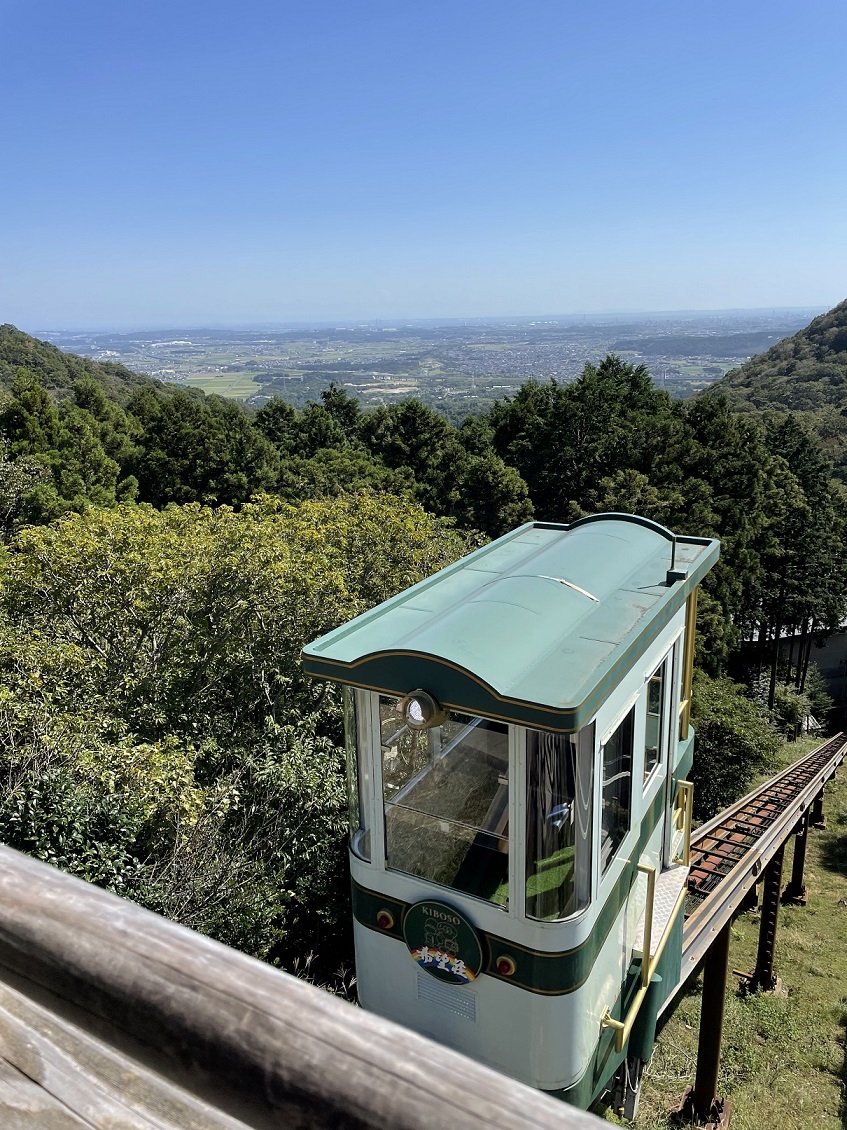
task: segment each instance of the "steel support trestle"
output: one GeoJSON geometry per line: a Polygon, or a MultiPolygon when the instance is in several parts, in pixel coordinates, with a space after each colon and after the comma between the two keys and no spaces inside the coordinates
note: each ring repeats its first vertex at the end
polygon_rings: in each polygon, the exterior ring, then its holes
{"type": "Polygon", "coordinates": [[[778,849],[765,869],[762,887],[761,912],[761,920],[756,965],[750,977],[750,988],[754,991],[758,990],[771,991],[777,986],[778,979],[774,972],[774,958],[784,854],[784,845],[778,849]]]}
{"type": "Polygon", "coordinates": [[[820,792],[816,797],[812,805],[810,818],[812,826],[819,829],[826,828],[826,819],[823,813],[824,790],[822,788],[820,792]]]}
{"type": "Polygon", "coordinates": [[[782,894],[783,903],[798,905],[807,905],[807,892],[804,882],[804,871],[808,839],[810,813],[808,809],[797,826],[794,842],[794,852],[791,879],[782,894]]]}
{"type": "Polygon", "coordinates": [[[694,1087],[686,1090],[675,1116],[679,1122],[714,1128],[727,1126],[731,1116],[731,1104],[716,1096],[728,975],[728,963],[731,925],[729,921],[721,930],[708,951],[703,966],[703,986],[696,1072],[694,1087]]]}

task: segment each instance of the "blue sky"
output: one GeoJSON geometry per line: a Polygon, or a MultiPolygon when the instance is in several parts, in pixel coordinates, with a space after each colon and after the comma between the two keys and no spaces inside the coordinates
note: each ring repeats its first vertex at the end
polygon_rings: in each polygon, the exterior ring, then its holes
{"type": "Polygon", "coordinates": [[[26,329],[749,307],[831,305],[847,296],[847,139],[845,135],[847,7],[842,0],[716,0],[706,4],[623,0],[435,0],[416,4],[341,0],[0,0],[0,121],[4,172],[0,178],[0,318],[26,329]]]}

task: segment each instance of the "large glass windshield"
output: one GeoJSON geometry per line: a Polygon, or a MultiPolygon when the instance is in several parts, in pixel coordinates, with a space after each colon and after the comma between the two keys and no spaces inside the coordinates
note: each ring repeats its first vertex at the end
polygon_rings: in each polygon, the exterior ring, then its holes
{"type": "Polygon", "coordinates": [[[526,864],[526,915],[531,918],[549,920],[567,917],[586,905],[590,899],[594,724],[575,735],[564,735],[527,730],[527,841],[526,864]]]}
{"type": "Polygon", "coordinates": [[[508,774],[509,752],[508,729],[504,723],[451,711],[443,724],[423,731],[410,728],[403,719],[402,700],[379,696],[385,824],[387,866],[504,906],[508,903],[508,774]]]}

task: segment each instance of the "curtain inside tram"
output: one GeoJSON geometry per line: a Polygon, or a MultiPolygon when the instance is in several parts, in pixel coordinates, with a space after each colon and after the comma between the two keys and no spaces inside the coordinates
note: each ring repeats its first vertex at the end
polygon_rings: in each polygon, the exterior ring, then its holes
{"type": "Polygon", "coordinates": [[[590,897],[593,761],[594,728],[593,724],[576,735],[554,734],[527,730],[527,840],[526,863],[526,913],[528,917],[547,920],[566,917],[586,905],[590,897]]]}

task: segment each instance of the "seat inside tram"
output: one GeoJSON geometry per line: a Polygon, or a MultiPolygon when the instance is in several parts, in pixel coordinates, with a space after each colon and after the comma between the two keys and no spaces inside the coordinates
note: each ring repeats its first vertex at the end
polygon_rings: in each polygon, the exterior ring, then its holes
{"type": "Polygon", "coordinates": [[[418,731],[404,723],[401,700],[380,697],[380,713],[387,862],[390,867],[505,906],[508,899],[508,788],[509,749],[508,728],[505,724],[451,711],[441,725],[418,731]]]}
{"type": "MultiPolygon", "coordinates": [[[[380,716],[387,866],[505,907],[509,904],[509,728],[505,723],[450,711],[440,725],[417,731],[404,722],[402,700],[380,696],[380,716]]],[[[593,724],[584,735],[558,735],[526,730],[526,916],[547,921],[565,917],[586,903],[590,892],[590,853],[592,810],[593,724]]]]}

